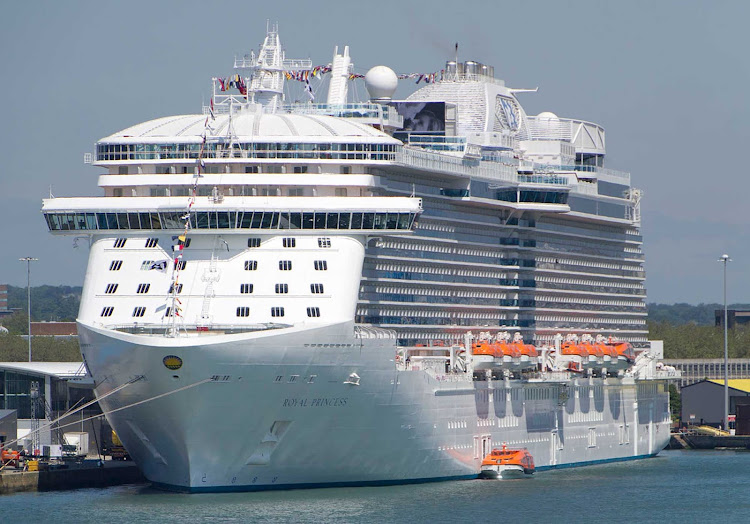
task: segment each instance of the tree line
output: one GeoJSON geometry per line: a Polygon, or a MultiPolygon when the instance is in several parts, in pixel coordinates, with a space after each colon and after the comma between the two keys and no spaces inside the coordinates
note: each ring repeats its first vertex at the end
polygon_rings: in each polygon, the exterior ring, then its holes
{"type": "MultiPolygon", "coordinates": [[[[77,316],[81,299],[82,287],[78,286],[55,286],[44,285],[31,288],[31,311],[32,321],[74,321],[77,316]]],[[[8,309],[27,312],[27,288],[8,285],[8,309]]],[[[5,320],[0,318],[0,322],[7,327],[5,320]]]]}

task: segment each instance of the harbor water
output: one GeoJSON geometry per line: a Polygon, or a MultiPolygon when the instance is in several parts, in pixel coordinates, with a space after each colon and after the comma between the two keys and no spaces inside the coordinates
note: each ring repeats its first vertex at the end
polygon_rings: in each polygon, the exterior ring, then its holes
{"type": "Polygon", "coordinates": [[[340,488],[249,493],[187,495],[163,492],[144,485],[38,493],[22,493],[0,497],[0,522],[112,523],[179,522],[431,522],[530,522],[534,521],[585,522],[746,522],[750,511],[750,452],[726,451],[664,451],[654,459],[541,472],[528,479],[496,481],[476,480],[387,487],[340,488]]]}

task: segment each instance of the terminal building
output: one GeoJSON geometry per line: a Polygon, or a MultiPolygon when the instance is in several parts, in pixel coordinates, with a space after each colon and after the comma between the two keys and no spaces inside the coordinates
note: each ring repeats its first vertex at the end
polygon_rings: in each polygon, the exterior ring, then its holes
{"type": "Polygon", "coordinates": [[[63,444],[63,434],[67,432],[88,432],[91,449],[101,448],[102,436],[108,436],[109,427],[103,418],[84,420],[102,413],[97,403],[59,422],[59,429],[44,428],[50,421],[62,416],[68,411],[94,399],[93,382],[84,365],[79,362],[0,362],[0,441],[7,442],[21,439],[16,447],[23,447],[28,450],[41,449],[43,445],[63,444]]]}
{"type": "MultiPolygon", "coordinates": [[[[663,364],[675,367],[681,374],[681,378],[679,384],[680,388],[690,385],[703,380],[724,379],[724,361],[722,357],[718,359],[665,359],[663,364]]],[[[750,359],[744,358],[734,358],[728,360],[729,379],[750,379],[750,359]]]]}

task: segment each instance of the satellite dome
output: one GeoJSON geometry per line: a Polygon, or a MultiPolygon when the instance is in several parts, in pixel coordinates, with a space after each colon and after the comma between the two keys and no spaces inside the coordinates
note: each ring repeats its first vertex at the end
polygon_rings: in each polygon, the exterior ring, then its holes
{"type": "Polygon", "coordinates": [[[393,70],[386,66],[379,65],[372,68],[365,74],[365,84],[371,99],[391,99],[397,87],[398,79],[393,70]]]}
{"type": "Polygon", "coordinates": [[[551,112],[546,111],[538,114],[537,117],[538,120],[559,120],[559,117],[555,114],[551,112]]]}

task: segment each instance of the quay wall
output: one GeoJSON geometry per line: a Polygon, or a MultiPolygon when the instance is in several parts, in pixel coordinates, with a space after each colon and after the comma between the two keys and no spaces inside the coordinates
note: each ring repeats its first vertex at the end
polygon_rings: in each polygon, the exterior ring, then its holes
{"type": "Polygon", "coordinates": [[[65,469],[56,469],[33,472],[19,472],[11,471],[0,473],[0,495],[25,491],[47,491],[97,487],[104,487],[124,484],[143,483],[147,482],[145,478],[135,464],[114,464],[108,461],[103,468],[95,465],[65,469]]]}

